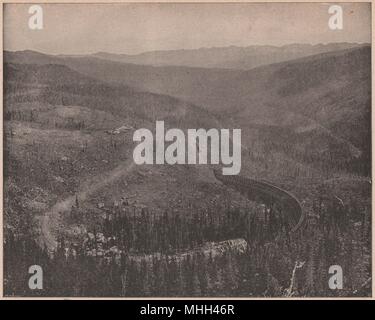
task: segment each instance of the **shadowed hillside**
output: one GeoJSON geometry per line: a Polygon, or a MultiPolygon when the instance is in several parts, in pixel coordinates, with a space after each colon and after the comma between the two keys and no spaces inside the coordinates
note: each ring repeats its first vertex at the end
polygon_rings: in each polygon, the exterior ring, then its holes
{"type": "Polygon", "coordinates": [[[192,123],[198,123],[205,128],[213,127],[216,123],[215,118],[206,111],[190,103],[179,100],[170,96],[154,94],[134,89],[124,85],[106,83],[84,75],[73,70],[61,64],[45,64],[41,65],[23,64],[5,64],[5,73],[9,80],[5,83],[6,99],[17,102],[28,100],[42,101],[46,103],[66,105],[78,104],[105,111],[117,115],[136,118],[135,120],[154,122],[158,119],[164,120],[172,125],[181,124],[183,128],[192,123]]]}

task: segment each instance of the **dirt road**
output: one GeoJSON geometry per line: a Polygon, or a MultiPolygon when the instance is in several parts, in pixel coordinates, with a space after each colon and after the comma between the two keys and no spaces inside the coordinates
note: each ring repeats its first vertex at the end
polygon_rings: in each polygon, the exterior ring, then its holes
{"type": "Polygon", "coordinates": [[[70,211],[75,202],[77,196],[80,201],[86,200],[88,196],[94,193],[106,185],[110,184],[126,175],[134,169],[135,165],[132,158],[113,169],[112,170],[98,175],[81,184],[81,186],[76,195],[70,196],[58,202],[54,205],[46,212],[43,214],[41,224],[41,233],[40,237],[41,243],[43,243],[50,252],[56,249],[57,243],[55,236],[55,231],[57,231],[59,223],[60,215],[70,211]]]}

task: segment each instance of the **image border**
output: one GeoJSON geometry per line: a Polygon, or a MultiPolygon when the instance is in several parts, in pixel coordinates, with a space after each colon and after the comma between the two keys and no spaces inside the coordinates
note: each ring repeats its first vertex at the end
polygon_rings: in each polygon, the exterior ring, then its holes
{"type": "MultiPolygon", "coordinates": [[[[1,197],[0,210],[1,214],[0,227],[0,300],[103,300],[208,300],[272,300],[375,300],[374,278],[375,270],[374,260],[375,246],[374,236],[375,231],[374,218],[373,212],[375,203],[374,196],[375,187],[372,183],[371,206],[371,224],[372,222],[371,244],[372,290],[372,297],[269,297],[265,298],[259,297],[163,297],[52,297],[14,297],[4,296],[3,287],[4,268],[3,253],[3,222],[4,216],[3,212],[4,200],[3,186],[4,181],[3,152],[4,135],[3,128],[3,78],[4,74],[3,65],[3,49],[0,54],[1,64],[1,84],[0,88],[1,104],[1,113],[0,117],[1,127],[1,142],[0,161],[2,165],[2,169],[0,175],[1,183],[0,187],[1,197]]],[[[374,34],[373,30],[374,22],[374,0],[366,1],[349,1],[345,0],[339,1],[296,1],[275,1],[271,0],[265,1],[241,1],[243,0],[231,1],[220,0],[212,1],[208,0],[202,1],[172,1],[168,0],[148,1],[129,1],[113,0],[109,1],[99,0],[36,0],[23,1],[11,0],[0,0],[1,32],[0,43],[3,48],[3,21],[4,4],[103,4],[140,3],[144,4],[151,3],[174,3],[178,4],[187,3],[196,4],[203,3],[300,3],[327,3],[331,4],[348,3],[371,3],[371,103],[371,143],[372,147],[371,168],[371,180],[374,174],[374,144],[375,134],[374,130],[375,116],[373,110],[375,95],[375,85],[373,79],[375,72],[374,62],[375,56],[372,45],[374,42],[374,34]]]]}

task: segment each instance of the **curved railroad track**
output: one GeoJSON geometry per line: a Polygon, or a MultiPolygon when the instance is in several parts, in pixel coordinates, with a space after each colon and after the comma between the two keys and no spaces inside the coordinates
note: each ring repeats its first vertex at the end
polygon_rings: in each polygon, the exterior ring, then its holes
{"type": "MultiPolygon", "coordinates": [[[[305,214],[299,201],[296,197],[289,192],[268,182],[251,179],[241,176],[223,176],[218,170],[214,170],[214,174],[217,179],[225,185],[234,189],[247,196],[249,200],[265,205],[270,208],[276,206],[278,211],[282,213],[282,215],[286,217],[285,221],[288,228],[287,231],[289,234],[298,231],[303,225],[305,221],[305,214]]],[[[200,252],[208,256],[209,254],[220,255],[229,248],[238,252],[242,252],[246,251],[247,241],[242,237],[229,239],[219,242],[211,242],[197,248],[183,252],[176,253],[168,255],[178,260],[190,253],[200,252]]],[[[134,255],[130,259],[140,262],[142,259],[151,261],[152,255],[144,255],[140,256],[134,255]]]]}
{"type": "Polygon", "coordinates": [[[276,205],[279,210],[287,217],[286,221],[288,226],[288,232],[293,233],[300,229],[305,220],[305,214],[299,201],[296,197],[289,192],[268,182],[255,180],[241,176],[222,175],[218,170],[214,170],[214,174],[217,180],[228,186],[233,188],[238,191],[247,196],[248,199],[267,206],[272,207],[276,205]]]}

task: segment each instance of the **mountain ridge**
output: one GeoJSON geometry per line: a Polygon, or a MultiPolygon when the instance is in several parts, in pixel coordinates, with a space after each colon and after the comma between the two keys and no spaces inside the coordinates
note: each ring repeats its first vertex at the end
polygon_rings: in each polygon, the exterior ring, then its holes
{"type": "Polygon", "coordinates": [[[290,44],[282,46],[262,45],[255,45],[243,47],[236,46],[201,48],[197,49],[167,50],[160,50],[145,52],[137,54],[117,54],[102,52],[91,54],[91,56],[119,62],[159,66],[167,66],[165,65],[213,68],[236,69],[244,70],[263,65],[290,60],[319,53],[334,51],[355,47],[362,45],[357,43],[338,43],[318,44],[314,45],[308,44],[290,44]]]}

